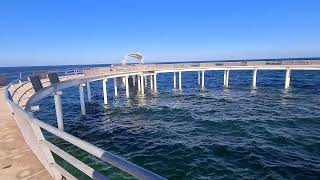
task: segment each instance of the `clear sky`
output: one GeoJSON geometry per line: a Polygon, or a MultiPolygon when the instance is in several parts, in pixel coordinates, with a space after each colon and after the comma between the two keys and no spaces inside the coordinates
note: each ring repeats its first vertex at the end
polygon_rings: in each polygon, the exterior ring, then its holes
{"type": "Polygon", "coordinates": [[[146,62],[204,60],[251,58],[313,57],[320,57],[320,0],[226,0],[222,1],[206,0],[127,0],[101,1],[89,0],[85,1],[75,0],[0,0],[0,66],[45,65],[76,64],[118,63],[126,53],[139,52],[143,54],[146,62]]]}

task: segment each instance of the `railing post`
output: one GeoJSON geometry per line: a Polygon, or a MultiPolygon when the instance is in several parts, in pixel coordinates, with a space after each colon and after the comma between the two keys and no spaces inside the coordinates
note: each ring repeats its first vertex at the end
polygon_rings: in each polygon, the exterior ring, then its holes
{"type": "Polygon", "coordinates": [[[103,92],[104,104],[107,105],[108,104],[107,89],[107,79],[103,79],[102,82],[103,88],[103,92]]]}
{"type": "Polygon", "coordinates": [[[288,67],[286,71],[286,75],[285,79],[286,77],[285,82],[285,88],[286,90],[289,89],[290,85],[290,81],[291,71],[288,67]]]}
{"type": "Polygon", "coordinates": [[[81,115],[86,115],[85,101],[84,98],[83,85],[82,82],[79,86],[80,101],[81,111],[81,115]]]}
{"type": "Polygon", "coordinates": [[[55,159],[54,159],[52,154],[50,150],[46,146],[43,142],[45,141],[45,139],[41,130],[39,126],[31,122],[31,128],[32,128],[37,139],[39,144],[39,148],[41,149],[44,159],[45,157],[45,162],[41,162],[46,164],[45,167],[53,178],[56,179],[62,179],[62,177],[61,173],[52,165],[56,164],[55,159]]]}
{"type": "Polygon", "coordinates": [[[61,100],[61,96],[62,92],[60,91],[54,93],[54,100],[55,106],[56,116],[58,128],[59,129],[63,131],[64,129],[63,114],[61,100]]]}

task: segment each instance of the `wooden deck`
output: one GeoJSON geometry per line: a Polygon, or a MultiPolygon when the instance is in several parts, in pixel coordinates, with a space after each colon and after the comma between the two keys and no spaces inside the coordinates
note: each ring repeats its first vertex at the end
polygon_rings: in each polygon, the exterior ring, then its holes
{"type": "Polygon", "coordinates": [[[29,147],[26,143],[15,120],[11,114],[11,112],[4,99],[5,91],[5,87],[0,87],[0,150],[0,180],[32,180],[39,179],[43,180],[52,179],[48,172],[33,153],[29,147]]]}

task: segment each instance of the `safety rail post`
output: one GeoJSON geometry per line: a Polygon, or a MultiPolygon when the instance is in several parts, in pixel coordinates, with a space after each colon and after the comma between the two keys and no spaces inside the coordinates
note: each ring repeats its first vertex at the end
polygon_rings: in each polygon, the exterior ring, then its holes
{"type": "Polygon", "coordinates": [[[55,168],[54,167],[55,161],[50,151],[46,146],[42,144],[42,140],[44,140],[44,137],[42,132],[40,128],[37,124],[31,123],[33,122],[29,120],[33,117],[32,113],[28,113],[25,111],[12,101],[10,99],[8,88],[10,86],[7,86],[5,94],[5,100],[9,107],[18,126],[23,136],[25,141],[32,151],[49,173],[54,179],[61,179],[61,173],[55,168]]]}

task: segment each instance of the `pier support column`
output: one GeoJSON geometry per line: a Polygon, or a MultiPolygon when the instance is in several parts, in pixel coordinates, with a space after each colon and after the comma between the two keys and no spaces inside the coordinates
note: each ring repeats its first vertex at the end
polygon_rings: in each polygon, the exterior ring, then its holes
{"type": "Polygon", "coordinates": [[[90,82],[87,82],[87,94],[88,102],[91,102],[92,101],[91,92],[90,82]]]}
{"type": "Polygon", "coordinates": [[[125,84],[125,77],[122,77],[122,82],[124,86],[125,84]]]}
{"type": "Polygon", "coordinates": [[[126,82],[125,81],[126,85],[126,97],[129,98],[129,79],[128,74],[125,78],[126,82]]]}
{"type": "Polygon", "coordinates": [[[157,90],[157,74],[155,72],[154,77],[154,91],[156,94],[157,90]]]}
{"type": "Polygon", "coordinates": [[[117,81],[117,78],[115,78],[113,79],[114,85],[114,92],[115,96],[118,96],[117,81]]]}
{"type": "Polygon", "coordinates": [[[229,84],[229,70],[225,70],[224,73],[224,87],[226,87],[227,88],[229,84]]]}
{"type": "Polygon", "coordinates": [[[145,81],[145,87],[147,87],[147,76],[144,76],[144,81],[145,79],[144,83],[145,81]]]}
{"type": "Polygon", "coordinates": [[[179,90],[182,90],[182,81],[181,83],[182,79],[182,72],[180,70],[179,75],[179,90]]]}
{"type": "Polygon", "coordinates": [[[289,89],[290,85],[290,81],[291,71],[292,70],[288,69],[286,71],[285,85],[285,89],[289,89]]]}
{"type": "Polygon", "coordinates": [[[141,89],[141,82],[139,74],[137,77],[138,87],[138,91],[142,90],[141,89]]]}
{"type": "Polygon", "coordinates": [[[256,89],[257,73],[257,69],[255,69],[253,70],[253,74],[252,87],[254,89],[256,89]]]}
{"type": "Polygon", "coordinates": [[[201,82],[200,77],[201,79],[200,75],[200,71],[198,71],[198,85],[200,85],[200,80],[201,82]]]}
{"type": "Polygon", "coordinates": [[[103,79],[102,82],[103,88],[103,92],[104,104],[107,105],[108,103],[107,88],[107,79],[103,79]]]}
{"type": "Polygon", "coordinates": [[[81,111],[81,115],[86,115],[85,101],[84,98],[83,85],[82,82],[79,86],[80,101],[81,111]]]}
{"type": "Polygon", "coordinates": [[[144,94],[144,75],[140,75],[140,77],[141,83],[140,81],[141,89],[141,93],[144,94]]]}
{"type": "Polygon", "coordinates": [[[174,89],[176,89],[176,72],[174,72],[173,81],[174,89]]]}
{"type": "Polygon", "coordinates": [[[54,93],[54,100],[55,106],[56,116],[58,128],[59,129],[63,131],[64,130],[63,115],[61,101],[61,96],[62,92],[60,91],[54,93]]]}
{"type": "Polygon", "coordinates": [[[133,86],[135,86],[136,82],[136,76],[134,74],[132,77],[133,82],[133,86]]]}
{"type": "Polygon", "coordinates": [[[150,77],[150,89],[153,90],[153,83],[154,85],[153,80],[153,76],[152,75],[148,76],[150,77]]]}
{"type": "Polygon", "coordinates": [[[204,89],[205,78],[204,73],[205,71],[203,69],[202,74],[202,82],[201,80],[202,84],[201,82],[202,89],[204,89]]]}

